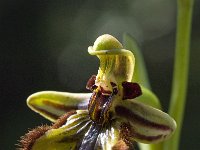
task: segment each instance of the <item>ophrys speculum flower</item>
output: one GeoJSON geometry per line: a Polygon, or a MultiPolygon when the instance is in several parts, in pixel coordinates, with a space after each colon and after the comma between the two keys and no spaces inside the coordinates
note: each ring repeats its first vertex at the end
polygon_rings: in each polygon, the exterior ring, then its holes
{"type": "Polygon", "coordinates": [[[51,121],[56,122],[51,126],[45,126],[39,127],[31,131],[24,136],[21,141],[22,147],[23,150],[41,150],[45,149],[52,150],[58,149],[59,150],[86,150],[101,149],[105,150],[118,149],[133,149],[134,142],[153,143],[162,141],[168,138],[174,131],[176,127],[175,121],[167,114],[157,109],[135,100],[136,97],[147,94],[145,89],[137,83],[131,83],[132,79],[135,61],[134,55],[128,50],[124,49],[119,41],[110,35],[102,35],[95,41],[94,45],[88,48],[88,52],[92,55],[96,55],[100,61],[100,65],[97,76],[93,75],[89,80],[86,87],[93,93],[72,93],[49,91],[39,92],[30,96],[27,101],[29,107],[51,121]],[[58,119],[61,115],[62,117],[58,119]]]}

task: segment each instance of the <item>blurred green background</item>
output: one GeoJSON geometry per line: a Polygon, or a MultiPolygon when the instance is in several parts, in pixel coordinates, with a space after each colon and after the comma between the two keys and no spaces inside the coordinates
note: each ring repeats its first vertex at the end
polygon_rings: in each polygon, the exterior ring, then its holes
{"type": "MultiPolygon", "coordinates": [[[[57,1],[51,0],[31,0],[27,1],[23,0],[1,0],[0,3],[0,110],[0,150],[11,150],[15,148],[21,135],[24,135],[28,129],[49,122],[29,109],[26,105],[26,98],[32,93],[45,90],[51,90],[75,92],[88,92],[85,88],[85,84],[90,76],[97,73],[98,65],[98,59],[87,54],[87,47],[91,45],[99,35],[106,33],[112,34],[121,41],[123,33],[126,32],[134,36],[140,45],[144,55],[151,82],[154,92],[158,95],[162,102],[165,111],[167,111],[169,101],[172,75],[176,25],[176,2],[173,0],[106,0],[97,1],[91,0],[61,0],[57,1]]],[[[196,150],[200,148],[200,95],[200,78],[200,59],[200,1],[196,0],[193,19],[191,45],[191,54],[188,92],[185,116],[182,133],[180,150],[196,150]]]]}

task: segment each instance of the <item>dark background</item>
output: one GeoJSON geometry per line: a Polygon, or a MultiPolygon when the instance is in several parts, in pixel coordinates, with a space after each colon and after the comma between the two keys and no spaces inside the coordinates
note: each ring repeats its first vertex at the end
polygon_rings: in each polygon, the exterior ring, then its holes
{"type": "MultiPolygon", "coordinates": [[[[85,84],[90,76],[97,73],[98,65],[98,59],[87,54],[87,47],[93,44],[94,40],[100,35],[104,33],[114,34],[121,42],[123,33],[127,32],[136,38],[143,51],[149,75],[154,92],[158,95],[162,102],[165,111],[167,111],[169,101],[172,75],[175,39],[176,9],[176,2],[173,0],[161,0],[157,1],[153,0],[128,0],[124,1],[116,0],[109,1],[79,0],[61,0],[57,1],[51,0],[1,0],[0,3],[0,150],[13,150],[21,135],[24,135],[28,128],[32,128],[40,124],[51,123],[29,109],[26,105],[26,99],[29,95],[38,91],[49,90],[76,92],[88,92],[85,89],[85,84]]],[[[180,149],[183,150],[197,150],[200,145],[200,123],[199,119],[200,109],[200,78],[199,60],[200,54],[200,1],[196,0],[193,19],[191,45],[191,52],[188,93],[180,149]]]]}

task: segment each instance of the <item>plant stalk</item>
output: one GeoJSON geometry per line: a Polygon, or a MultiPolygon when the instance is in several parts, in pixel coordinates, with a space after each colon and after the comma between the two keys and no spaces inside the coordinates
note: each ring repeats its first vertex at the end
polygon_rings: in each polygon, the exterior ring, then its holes
{"type": "Polygon", "coordinates": [[[164,150],[178,150],[179,148],[179,144],[184,114],[185,105],[187,93],[188,76],[189,66],[189,59],[190,43],[191,25],[194,0],[177,0],[178,9],[177,20],[176,42],[175,53],[175,59],[173,75],[172,88],[170,103],[169,110],[169,114],[175,119],[177,124],[177,128],[175,134],[168,141],[164,142],[164,150]]]}

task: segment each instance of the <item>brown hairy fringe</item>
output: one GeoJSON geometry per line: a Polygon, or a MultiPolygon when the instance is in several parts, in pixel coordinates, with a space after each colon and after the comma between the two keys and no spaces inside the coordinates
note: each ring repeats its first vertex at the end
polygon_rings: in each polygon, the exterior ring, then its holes
{"type": "Polygon", "coordinates": [[[56,129],[64,125],[67,121],[67,120],[71,115],[76,114],[76,111],[71,111],[63,115],[53,124],[52,125],[52,129],[56,129]]]}
{"type": "Polygon", "coordinates": [[[43,126],[39,126],[29,131],[25,135],[21,137],[20,144],[17,145],[21,148],[18,148],[18,150],[31,150],[32,147],[35,141],[40,137],[45,134],[45,132],[49,130],[50,128],[51,130],[51,127],[47,125],[41,125],[43,126]]]}
{"type": "Polygon", "coordinates": [[[25,135],[20,138],[19,143],[19,144],[16,145],[20,148],[17,148],[17,150],[31,150],[32,147],[36,140],[45,134],[48,130],[52,129],[56,129],[60,127],[66,123],[68,118],[72,115],[76,113],[76,111],[72,111],[70,112],[69,112],[60,117],[55,123],[50,126],[49,125],[45,125],[39,126],[35,128],[28,131],[29,132],[25,134],[25,135]]]}

